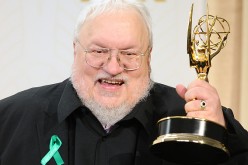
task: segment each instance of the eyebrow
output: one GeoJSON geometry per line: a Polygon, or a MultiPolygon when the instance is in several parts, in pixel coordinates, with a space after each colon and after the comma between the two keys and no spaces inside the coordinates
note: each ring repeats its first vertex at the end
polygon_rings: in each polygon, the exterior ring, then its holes
{"type": "Polygon", "coordinates": [[[138,45],[133,43],[134,44],[126,45],[127,46],[121,45],[121,49],[120,47],[115,47],[107,46],[105,42],[103,41],[105,40],[98,41],[100,40],[96,40],[92,39],[94,40],[89,44],[90,48],[92,46],[94,46],[102,48],[118,49],[123,50],[137,50],[137,51],[142,49],[142,46],[138,47],[138,45]]]}
{"type": "Polygon", "coordinates": [[[90,43],[92,44],[89,44],[88,48],[105,48],[112,49],[127,50],[133,50],[138,51],[141,49],[136,48],[133,46],[127,46],[120,48],[109,47],[104,45],[105,44],[90,43]]]}

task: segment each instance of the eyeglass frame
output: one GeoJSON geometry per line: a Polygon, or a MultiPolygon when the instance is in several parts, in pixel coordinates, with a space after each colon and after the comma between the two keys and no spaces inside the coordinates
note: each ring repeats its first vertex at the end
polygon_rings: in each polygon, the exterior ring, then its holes
{"type": "MultiPolygon", "coordinates": [[[[115,49],[108,48],[104,48],[102,49],[107,50],[109,51],[109,55],[108,59],[109,61],[112,57],[112,50],[116,50],[118,51],[117,56],[118,59],[117,59],[119,66],[123,68],[124,70],[131,71],[139,69],[142,63],[142,59],[141,57],[146,55],[148,50],[150,50],[150,46],[148,46],[144,53],[136,51],[138,57],[139,55],[141,59],[139,60],[141,60],[139,66],[136,68],[129,69],[124,67],[124,65],[122,66],[120,62],[121,62],[119,57],[118,57],[120,52],[122,51],[126,51],[125,50],[115,49]]],[[[80,39],[75,39],[75,43],[76,41],[84,51],[85,52],[85,56],[88,54],[86,53],[92,53],[93,50],[89,50],[84,47],[79,40],[80,39]]],[[[85,61],[89,66],[90,66],[94,68],[98,68],[99,69],[104,67],[108,61],[104,62],[103,65],[99,66],[100,67],[94,66],[90,64],[89,63],[85,57],[85,61]]]]}

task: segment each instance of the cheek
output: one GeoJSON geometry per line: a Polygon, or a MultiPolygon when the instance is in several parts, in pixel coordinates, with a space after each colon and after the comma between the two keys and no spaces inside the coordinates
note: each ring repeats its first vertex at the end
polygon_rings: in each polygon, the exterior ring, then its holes
{"type": "Polygon", "coordinates": [[[150,64],[149,66],[146,60],[141,67],[137,70],[133,72],[130,72],[129,77],[129,81],[128,85],[131,92],[133,93],[133,91],[143,87],[146,86],[150,76],[149,77],[150,73],[150,64]]]}
{"type": "Polygon", "coordinates": [[[146,79],[150,77],[151,68],[150,67],[150,60],[147,58],[149,57],[145,58],[143,62],[142,63],[141,68],[139,70],[139,74],[142,80],[142,77],[144,79],[145,78],[146,79]]]}
{"type": "Polygon", "coordinates": [[[80,71],[81,76],[83,77],[87,77],[89,78],[94,76],[96,71],[95,69],[90,66],[86,63],[84,58],[84,54],[77,54],[76,56],[75,54],[74,63],[75,64],[73,64],[77,70],[79,73],[80,71]]]}
{"type": "Polygon", "coordinates": [[[74,60],[73,67],[73,72],[75,80],[80,84],[81,88],[82,91],[83,89],[84,88],[91,89],[93,85],[94,85],[96,72],[95,69],[87,65],[82,57],[78,56],[76,56],[74,60]]]}

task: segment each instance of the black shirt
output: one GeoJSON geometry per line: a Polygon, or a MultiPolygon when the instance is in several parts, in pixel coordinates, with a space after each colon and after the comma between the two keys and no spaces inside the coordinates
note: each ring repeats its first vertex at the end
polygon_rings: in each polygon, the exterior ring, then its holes
{"type": "MultiPolygon", "coordinates": [[[[150,94],[146,99],[137,104],[130,114],[113,126],[108,134],[99,122],[86,107],[83,106],[69,80],[63,82],[47,86],[30,89],[0,101],[0,165],[15,165],[40,164],[40,160],[49,150],[49,143],[52,135],[56,135],[62,140],[62,145],[59,151],[66,165],[78,165],[175,165],[175,164],[164,161],[152,155],[149,149],[150,146],[157,135],[157,128],[156,123],[160,118],[173,115],[185,115],[183,108],[185,103],[176,93],[175,89],[161,84],[155,83],[154,87],[151,89],[150,94]]],[[[224,114],[229,127],[232,131],[228,138],[229,142],[228,147],[231,153],[231,159],[224,165],[239,164],[248,164],[248,134],[234,118],[230,110],[224,109],[224,114]]],[[[48,164],[55,164],[53,158],[48,164]]]]}
{"type": "Polygon", "coordinates": [[[153,156],[149,151],[149,147],[152,143],[152,141],[156,136],[157,129],[155,125],[157,121],[152,114],[155,108],[150,97],[141,102],[134,108],[132,112],[120,121],[111,127],[110,131],[106,132],[100,123],[92,113],[84,106],[76,102],[70,102],[70,106],[67,105],[68,100],[73,100],[78,99],[73,88],[69,85],[65,88],[65,93],[60,102],[60,110],[58,115],[61,120],[68,118],[71,114],[71,122],[74,123],[74,139],[75,147],[74,151],[75,157],[74,161],[75,165],[87,164],[88,165],[126,165],[154,163],[158,161],[160,165],[162,161],[153,156]]]}
{"type": "Polygon", "coordinates": [[[98,121],[87,108],[84,107],[77,112],[75,116],[76,123],[75,124],[75,164],[79,165],[83,163],[89,165],[122,165],[135,164],[135,162],[140,162],[147,159],[149,160],[153,158],[153,156],[150,156],[149,150],[142,150],[145,148],[149,149],[149,145],[153,142],[151,136],[154,131],[150,132],[148,127],[155,123],[149,123],[144,116],[146,111],[152,107],[142,107],[142,104],[141,107],[137,108],[129,115],[113,126],[108,133],[104,130],[102,126],[98,121]],[[143,155],[147,155],[149,157],[142,158],[143,155]],[[143,140],[143,144],[140,143],[142,138],[143,140]],[[139,152],[147,152],[142,154],[139,152]],[[147,128],[145,125],[142,124],[147,124],[147,128]],[[140,114],[140,118],[138,117],[140,114]]]}

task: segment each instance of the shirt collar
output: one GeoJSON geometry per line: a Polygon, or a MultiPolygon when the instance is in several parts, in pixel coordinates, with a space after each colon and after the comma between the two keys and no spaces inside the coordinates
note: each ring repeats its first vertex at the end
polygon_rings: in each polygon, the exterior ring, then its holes
{"type": "Polygon", "coordinates": [[[134,118],[135,119],[141,124],[148,134],[153,135],[156,131],[155,126],[156,122],[154,119],[154,114],[153,114],[155,110],[155,106],[153,105],[151,96],[148,96],[148,97],[137,104],[134,108],[131,113],[121,120],[122,121],[126,121],[134,118]]]}
{"type": "Polygon", "coordinates": [[[58,121],[61,122],[67,118],[71,113],[83,105],[78,97],[76,92],[72,85],[71,81],[68,80],[61,97],[58,106],[58,121]]]}

